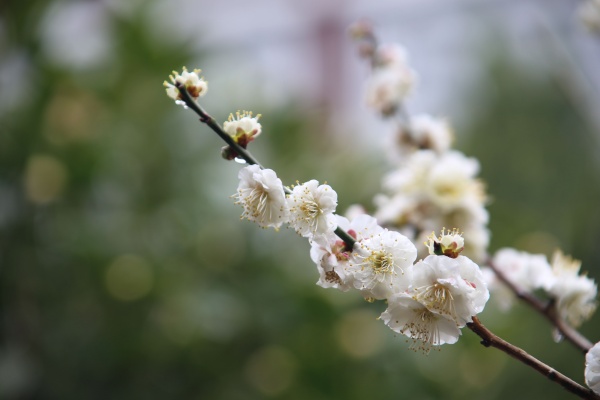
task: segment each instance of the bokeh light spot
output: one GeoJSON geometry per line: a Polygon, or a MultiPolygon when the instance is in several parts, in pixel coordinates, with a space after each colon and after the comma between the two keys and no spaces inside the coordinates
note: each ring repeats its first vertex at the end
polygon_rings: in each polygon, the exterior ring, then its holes
{"type": "Polygon", "coordinates": [[[377,324],[376,317],[371,311],[365,310],[359,310],[346,314],[338,323],[335,330],[338,343],[342,350],[351,356],[357,358],[366,358],[377,353],[383,347],[384,330],[381,324],[377,324]]]}
{"type": "Polygon", "coordinates": [[[290,387],[295,378],[296,363],[293,356],[289,351],[282,347],[276,346],[269,346],[259,350],[251,356],[247,362],[245,369],[245,375],[248,382],[264,395],[271,396],[275,396],[280,394],[290,387]]]}
{"type": "Polygon", "coordinates": [[[45,155],[33,155],[28,159],[24,180],[25,190],[27,198],[34,203],[39,204],[46,204],[60,197],[64,190],[67,182],[67,169],[61,161],[51,156],[45,155]]]}
{"type": "Polygon", "coordinates": [[[122,255],[112,262],[106,270],[105,281],[108,292],[116,299],[124,301],[131,301],[139,299],[147,295],[153,287],[154,275],[152,269],[147,262],[138,256],[132,255],[122,255]]]}

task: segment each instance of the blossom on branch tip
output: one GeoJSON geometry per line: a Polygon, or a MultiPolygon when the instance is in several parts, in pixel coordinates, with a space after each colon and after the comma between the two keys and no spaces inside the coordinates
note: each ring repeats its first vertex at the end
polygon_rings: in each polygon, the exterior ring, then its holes
{"type": "Polygon", "coordinates": [[[234,196],[236,200],[235,204],[240,204],[243,208],[242,218],[258,223],[262,227],[273,227],[277,229],[288,220],[289,212],[282,183],[273,170],[267,169],[262,169],[257,165],[250,165],[241,169],[238,175],[240,181],[237,192],[234,196]]]}
{"type": "Polygon", "coordinates": [[[597,394],[600,394],[600,342],[594,345],[587,353],[585,359],[585,372],[584,370],[585,381],[589,388],[597,394]]]}
{"type": "Polygon", "coordinates": [[[336,228],[333,214],[337,206],[337,194],[330,186],[325,184],[321,185],[315,180],[311,180],[307,182],[293,187],[292,193],[288,195],[287,201],[289,205],[290,215],[289,223],[298,233],[304,237],[312,238],[333,232],[336,228]]]}
{"type": "Polygon", "coordinates": [[[174,70],[169,77],[171,81],[171,84],[164,80],[163,84],[166,88],[166,94],[177,102],[182,102],[183,98],[176,84],[183,85],[192,98],[196,100],[200,97],[205,95],[207,91],[207,83],[204,78],[199,76],[201,69],[195,69],[191,72],[188,71],[184,66],[181,74],[174,70]]]}

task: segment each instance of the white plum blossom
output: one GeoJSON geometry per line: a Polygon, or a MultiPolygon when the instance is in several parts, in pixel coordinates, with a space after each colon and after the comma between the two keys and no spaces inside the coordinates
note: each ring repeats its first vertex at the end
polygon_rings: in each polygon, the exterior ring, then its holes
{"type": "Polygon", "coordinates": [[[350,233],[354,236],[355,240],[359,243],[374,236],[384,231],[384,228],[378,225],[377,220],[373,217],[367,214],[361,214],[356,216],[348,223],[346,218],[338,217],[338,226],[350,233]]]}
{"type": "Polygon", "coordinates": [[[419,302],[432,312],[453,320],[459,328],[472,321],[472,317],[482,311],[489,297],[489,293],[479,266],[466,257],[462,256],[452,258],[444,256],[431,255],[413,265],[412,284],[409,292],[415,300],[419,302]]]}
{"type": "Polygon", "coordinates": [[[367,81],[366,98],[367,105],[384,115],[392,115],[398,107],[410,92],[413,85],[414,78],[410,71],[402,68],[394,67],[376,68],[367,81]]]}
{"type": "Polygon", "coordinates": [[[366,101],[367,105],[385,116],[392,115],[411,91],[415,81],[415,73],[407,64],[405,52],[400,46],[390,45],[381,45],[376,51],[374,57],[374,68],[366,84],[366,101]]]}
{"type": "Polygon", "coordinates": [[[537,289],[548,289],[554,284],[554,277],[549,263],[544,255],[540,254],[531,254],[526,252],[518,251],[512,248],[504,248],[497,251],[492,261],[495,268],[503,274],[505,278],[520,288],[529,291],[533,291],[537,289]]]}
{"type": "Polygon", "coordinates": [[[465,256],[457,255],[464,242],[461,236],[455,231],[443,232],[439,237],[431,236],[430,241],[437,242],[440,246],[431,245],[436,249],[453,249],[445,255],[431,255],[407,268],[405,272],[410,278],[408,287],[394,292],[387,298],[388,307],[380,317],[392,330],[414,339],[411,348],[429,352],[433,346],[455,343],[461,334],[460,329],[473,320],[471,318],[481,312],[489,298],[489,292],[485,283],[483,274],[478,265],[465,256]]]}
{"type": "Polygon", "coordinates": [[[410,134],[420,149],[431,149],[440,154],[448,150],[449,150],[454,138],[454,135],[447,120],[433,117],[427,114],[420,114],[412,117],[410,123],[410,134]]]}
{"type": "Polygon", "coordinates": [[[439,207],[443,210],[451,210],[462,206],[469,203],[471,199],[475,199],[478,204],[483,203],[485,197],[481,182],[475,178],[479,170],[479,164],[477,160],[473,158],[468,158],[463,154],[457,151],[450,151],[443,154],[436,162],[429,171],[425,186],[429,198],[439,207]]]}
{"type": "MultiPolygon", "coordinates": [[[[230,136],[231,136],[234,142],[244,149],[246,149],[249,143],[253,141],[261,132],[261,125],[258,121],[261,115],[259,114],[255,117],[252,116],[252,112],[244,111],[243,112],[237,111],[235,117],[230,113],[228,120],[223,123],[223,130],[230,136]]],[[[235,149],[228,145],[222,148],[222,157],[228,160],[232,160],[241,157],[235,149]]]]}
{"type": "Polygon", "coordinates": [[[311,248],[310,253],[311,259],[316,263],[319,274],[319,279],[316,285],[326,288],[334,288],[345,292],[353,288],[352,277],[347,274],[345,267],[350,256],[350,252],[347,248],[345,242],[338,237],[333,232],[325,236],[322,236],[311,241],[311,248]]]}
{"type": "Polygon", "coordinates": [[[352,204],[347,208],[345,213],[344,214],[345,217],[351,220],[355,219],[354,218],[367,213],[367,212],[364,206],[359,204],[352,204]]]}
{"type": "MultiPolygon", "coordinates": [[[[460,256],[455,259],[459,264],[459,273],[462,279],[475,290],[468,293],[470,313],[474,316],[482,312],[490,296],[489,290],[480,267],[470,259],[464,256],[460,256]]],[[[473,319],[469,318],[469,322],[473,319]]]]}
{"type": "MultiPolygon", "coordinates": [[[[505,278],[522,290],[530,292],[540,289],[546,290],[552,286],[554,282],[554,277],[549,263],[544,255],[518,251],[512,248],[502,248],[496,252],[491,262],[494,268],[500,272],[505,278]]],[[[514,293],[499,279],[493,274],[486,274],[486,281],[490,289],[494,294],[494,300],[498,305],[501,310],[506,311],[511,307],[515,299],[514,293]]]]}
{"type": "Polygon", "coordinates": [[[408,158],[405,164],[386,176],[383,181],[384,188],[389,191],[412,196],[421,201],[431,202],[443,212],[449,212],[460,207],[470,207],[482,204],[485,199],[483,187],[480,181],[475,178],[479,170],[479,165],[476,159],[467,157],[458,151],[449,151],[439,155],[430,150],[424,150],[415,153],[408,158]]]}
{"type": "Polygon", "coordinates": [[[600,394],[600,342],[594,345],[586,354],[585,361],[585,372],[584,370],[585,381],[589,388],[597,394],[600,394]]]}
{"type": "Polygon", "coordinates": [[[181,74],[174,70],[169,77],[171,81],[171,83],[164,81],[163,84],[165,86],[167,95],[173,99],[179,104],[185,105],[182,100],[181,94],[175,84],[180,84],[184,86],[192,98],[196,100],[200,97],[205,95],[208,89],[207,84],[203,77],[200,77],[201,69],[195,69],[190,73],[185,66],[184,66],[181,74]]]}
{"type": "Polygon", "coordinates": [[[367,238],[356,243],[345,271],[353,277],[354,287],[360,290],[366,298],[382,299],[389,298],[392,294],[406,290],[410,283],[410,273],[409,269],[416,258],[417,252],[413,243],[405,236],[397,232],[385,229],[367,238]]]}
{"type": "Polygon", "coordinates": [[[420,114],[411,117],[407,125],[402,125],[397,129],[396,133],[393,137],[393,143],[389,148],[392,161],[401,163],[406,160],[406,157],[418,150],[433,150],[436,154],[441,154],[449,150],[453,140],[454,136],[447,121],[443,119],[435,118],[427,114],[420,114]]]}
{"type": "Polygon", "coordinates": [[[259,114],[254,117],[252,116],[252,112],[244,111],[237,111],[235,117],[230,113],[228,120],[223,123],[223,130],[232,137],[247,136],[253,138],[260,135],[262,127],[258,120],[262,116],[259,114]]]}
{"type": "Polygon", "coordinates": [[[411,295],[404,293],[400,293],[388,299],[388,308],[382,313],[380,317],[385,324],[393,330],[414,340],[411,348],[428,353],[433,346],[439,346],[443,344],[452,344],[456,342],[461,334],[461,332],[455,321],[443,315],[433,312],[420,302],[415,300],[411,295]]]}
{"type": "Polygon", "coordinates": [[[257,223],[262,227],[270,227],[279,228],[283,223],[287,222],[289,215],[289,210],[286,201],[282,183],[273,170],[267,169],[262,169],[257,165],[250,165],[241,169],[238,175],[240,181],[237,192],[234,196],[236,199],[236,204],[240,204],[243,208],[243,212],[242,217],[257,223]]]}
{"type": "Polygon", "coordinates": [[[400,193],[393,196],[389,196],[382,194],[376,195],[373,201],[377,208],[375,216],[380,223],[386,225],[392,225],[396,227],[411,224],[412,217],[415,215],[418,205],[418,201],[410,196],[407,196],[400,193]]]}
{"type": "Polygon", "coordinates": [[[553,284],[549,287],[548,291],[556,301],[556,307],[561,318],[574,327],[580,326],[582,322],[590,318],[596,307],[597,287],[594,281],[586,276],[579,274],[580,270],[581,262],[565,255],[559,251],[555,251],[551,265],[554,278],[553,284]]]}
{"type": "MultiPolygon", "coordinates": [[[[534,255],[508,248],[498,250],[492,261],[493,266],[507,279],[521,289],[529,291],[543,289],[555,302],[555,306],[559,316],[573,327],[577,327],[591,316],[597,306],[597,287],[594,281],[586,276],[580,274],[581,262],[566,256],[560,251],[555,252],[550,265],[544,255],[534,255]]],[[[488,283],[501,309],[507,310],[514,299],[514,294],[498,279],[492,275],[486,275],[488,283]]]]}
{"type": "MultiPolygon", "coordinates": [[[[455,151],[449,151],[441,155],[431,150],[421,150],[413,153],[395,170],[387,174],[382,181],[386,193],[376,195],[374,201],[377,207],[375,216],[381,224],[386,224],[397,229],[411,228],[416,236],[411,238],[416,242],[423,242],[432,230],[437,230],[444,226],[460,227],[466,242],[464,254],[479,262],[484,260],[490,235],[486,227],[489,217],[484,205],[486,198],[483,185],[476,177],[479,167],[477,161],[455,151]]],[[[418,257],[425,257],[428,253],[420,252],[418,257]]]]}
{"type": "Polygon", "coordinates": [[[288,201],[290,212],[290,218],[289,223],[298,233],[304,237],[313,238],[320,235],[325,235],[334,231],[336,227],[333,214],[337,206],[337,194],[330,186],[325,184],[321,185],[315,180],[311,180],[303,184],[299,185],[293,187],[292,192],[288,197],[288,201]]]}
{"type": "Polygon", "coordinates": [[[395,193],[402,193],[420,198],[426,195],[425,189],[430,171],[438,160],[436,153],[430,150],[423,150],[412,154],[400,167],[385,175],[382,181],[383,187],[390,192],[395,193]]]}
{"type": "MultiPolygon", "coordinates": [[[[311,242],[311,259],[316,263],[320,277],[316,285],[326,288],[335,288],[344,291],[353,288],[353,277],[346,272],[346,266],[350,257],[352,249],[348,249],[346,243],[332,232],[324,236],[315,237],[311,242]]],[[[374,218],[365,214],[356,216],[350,223],[346,217],[335,215],[335,221],[338,227],[344,230],[358,242],[359,242],[383,230],[374,218]]]]}

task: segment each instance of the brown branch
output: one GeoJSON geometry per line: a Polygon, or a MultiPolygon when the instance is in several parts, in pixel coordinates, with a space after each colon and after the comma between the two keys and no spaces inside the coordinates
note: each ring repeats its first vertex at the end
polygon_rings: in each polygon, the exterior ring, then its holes
{"type": "Polygon", "coordinates": [[[500,281],[506,285],[520,299],[529,305],[535,310],[546,318],[560,333],[564,338],[570,342],[585,354],[586,354],[593,345],[590,341],[575,329],[567,324],[557,313],[556,306],[554,301],[544,302],[530,292],[523,289],[508,279],[494,264],[490,259],[487,264],[494,272],[500,281]]]}
{"type": "Polygon", "coordinates": [[[560,385],[565,389],[583,399],[593,399],[598,400],[600,397],[591,390],[581,385],[535,358],[520,348],[515,346],[495,335],[480,322],[477,317],[473,317],[473,321],[466,326],[470,329],[482,339],[481,344],[487,347],[493,347],[498,349],[528,366],[534,369],[550,380],[560,385]]]}

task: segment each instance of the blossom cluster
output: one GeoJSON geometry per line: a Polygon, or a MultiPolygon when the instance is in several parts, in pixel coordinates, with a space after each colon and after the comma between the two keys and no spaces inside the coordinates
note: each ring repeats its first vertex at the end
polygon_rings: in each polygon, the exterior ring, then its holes
{"type": "MultiPolygon", "coordinates": [[[[274,171],[260,166],[244,149],[262,133],[259,117],[245,111],[230,115],[221,128],[211,120],[211,127],[229,143],[222,150],[222,157],[250,163],[239,171],[237,192],[232,196],[243,209],[241,217],[266,228],[290,227],[310,243],[310,258],[316,265],[319,277],[316,285],[345,291],[356,291],[368,301],[384,300],[388,306],[379,317],[390,329],[413,340],[411,348],[429,352],[432,347],[457,342],[463,328],[482,312],[492,291],[503,310],[510,307],[517,291],[543,292],[561,320],[576,328],[596,310],[597,286],[593,280],[580,273],[581,263],[557,251],[550,263],[544,255],[534,255],[507,248],[499,250],[492,259],[486,254],[490,236],[487,228],[488,214],[484,206],[487,198],[483,184],[478,178],[479,165],[477,161],[452,148],[453,134],[447,121],[424,114],[409,117],[403,103],[413,89],[416,75],[407,63],[406,51],[398,45],[378,45],[367,25],[359,25],[353,34],[362,42],[361,54],[371,60],[372,72],[367,82],[366,103],[383,117],[399,116],[388,150],[394,169],[382,178],[383,193],[374,197],[376,209],[372,217],[359,206],[345,216],[336,214],[337,194],[331,186],[313,180],[286,187],[274,171]],[[461,229],[442,230],[439,237],[432,233],[444,226],[455,226],[461,229]],[[486,263],[491,267],[481,269],[478,264],[486,263]],[[426,243],[417,249],[415,242],[426,243]]],[[[167,95],[185,107],[206,93],[208,87],[199,70],[188,71],[184,68],[182,74],[175,72],[165,84],[167,95]]],[[[585,380],[591,389],[600,394],[600,342],[586,354],[585,380]]],[[[210,118],[198,107],[203,123],[210,118]]]]}
{"type": "Polygon", "coordinates": [[[438,238],[430,236],[428,245],[431,255],[415,263],[417,252],[415,245],[403,234],[380,226],[375,218],[366,214],[358,215],[351,220],[334,213],[337,205],[337,193],[328,185],[320,185],[315,179],[295,186],[286,193],[274,171],[250,164],[239,172],[240,181],[235,202],[243,207],[242,217],[255,222],[261,226],[278,228],[286,222],[302,236],[308,238],[311,248],[310,254],[319,272],[318,286],[346,291],[357,290],[369,301],[386,300],[389,307],[380,315],[383,322],[395,331],[414,339],[413,347],[428,351],[434,346],[457,342],[461,329],[482,309],[490,296],[479,266],[460,253],[465,245],[463,239],[457,231],[445,232],[438,238]],[[340,228],[353,238],[352,247],[335,233],[340,228]]]}
{"type": "MultiPolygon", "coordinates": [[[[553,301],[560,318],[574,327],[578,327],[593,314],[596,308],[597,286],[593,280],[580,272],[581,262],[565,255],[559,251],[555,252],[550,263],[544,255],[539,254],[535,255],[509,248],[504,248],[496,252],[491,262],[494,268],[506,279],[521,290],[527,292],[542,291],[553,301]]],[[[489,269],[485,269],[486,281],[501,309],[507,310],[511,305],[515,297],[513,292],[504,284],[489,269]]]]}
{"type": "Polygon", "coordinates": [[[485,208],[486,196],[483,184],[477,177],[479,170],[479,161],[451,148],[454,135],[447,121],[424,114],[408,116],[402,105],[414,83],[414,74],[407,63],[406,51],[397,45],[374,45],[371,37],[372,52],[366,54],[371,58],[372,72],[368,80],[366,95],[366,103],[385,117],[397,112],[401,118],[387,147],[394,169],[384,176],[382,182],[383,193],[376,195],[374,201],[377,208],[374,215],[380,223],[400,231],[416,242],[423,242],[431,231],[444,226],[460,227],[467,242],[465,254],[479,262],[484,261],[490,236],[487,226],[489,215],[485,208]],[[385,80],[382,76],[392,74],[396,77],[385,80]],[[405,83],[400,86],[396,81],[405,83]]]}
{"type": "MultiPolygon", "coordinates": [[[[452,343],[458,339],[457,330],[469,320],[461,317],[480,313],[489,293],[478,292],[477,288],[488,286],[503,310],[509,308],[515,296],[514,289],[531,293],[542,292],[549,300],[559,319],[576,328],[589,318],[596,309],[597,286],[593,280],[580,273],[580,262],[565,256],[558,250],[550,263],[544,255],[533,255],[511,249],[501,249],[489,262],[487,252],[490,235],[487,226],[489,216],[484,206],[487,198],[483,184],[478,178],[479,162],[451,148],[453,135],[447,121],[424,114],[409,116],[402,102],[410,94],[414,81],[414,75],[407,63],[406,52],[398,46],[378,45],[368,25],[358,24],[354,29],[354,35],[359,41],[361,55],[371,60],[372,72],[367,84],[366,103],[385,118],[397,114],[400,118],[387,150],[394,169],[383,177],[382,184],[384,193],[376,195],[374,202],[377,208],[374,215],[381,224],[402,232],[414,241],[422,241],[429,232],[443,226],[459,226],[467,243],[464,253],[478,262],[487,262],[493,264],[495,271],[485,267],[483,276],[470,259],[458,254],[464,245],[463,239],[455,240],[456,231],[427,242],[427,247],[431,255],[406,270],[405,279],[411,281],[388,299],[389,308],[380,317],[391,328],[410,337],[417,338],[423,343],[452,343]],[[459,268],[462,280],[453,280],[444,276],[445,268],[459,268]],[[458,288],[465,283],[473,285],[471,293],[458,288]],[[504,285],[497,274],[501,274],[513,287],[504,285]],[[446,307],[445,298],[452,298],[452,309],[446,307]],[[431,282],[435,281],[444,283],[444,290],[431,282]],[[467,292],[470,302],[460,303],[467,292]],[[447,284],[454,281],[457,286],[447,284]],[[446,290],[451,287],[457,291],[446,290]]],[[[586,354],[585,380],[589,387],[596,393],[600,393],[600,342],[586,354]]],[[[600,0],[588,0],[580,7],[580,17],[590,30],[597,30],[600,25],[600,0]]],[[[563,337],[556,329],[555,338],[559,340],[563,337]]]]}
{"type": "Polygon", "coordinates": [[[321,237],[334,232],[336,227],[333,214],[337,206],[337,193],[328,185],[324,184],[320,185],[318,181],[312,180],[296,186],[286,195],[281,181],[272,169],[263,169],[257,165],[250,165],[241,169],[238,176],[240,180],[237,192],[234,196],[237,204],[241,205],[244,210],[241,217],[257,223],[263,228],[272,227],[276,229],[287,223],[301,235],[312,239],[321,237]]]}

